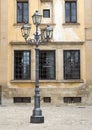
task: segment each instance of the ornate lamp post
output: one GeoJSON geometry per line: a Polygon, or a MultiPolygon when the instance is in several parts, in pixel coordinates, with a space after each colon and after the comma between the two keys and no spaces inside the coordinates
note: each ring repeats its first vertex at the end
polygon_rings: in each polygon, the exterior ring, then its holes
{"type": "MultiPolygon", "coordinates": [[[[41,39],[40,37],[41,35],[38,34],[38,26],[40,25],[42,17],[42,14],[41,16],[37,10],[32,17],[33,22],[36,27],[36,31],[34,35],[34,39],[36,47],[35,49],[36,53],[36,74],[35,89],[34,104],[33,114],[30,119],[30,123],[44,123],[44,116],[42,116],[42,110],[40,108],[40,100],[39,85],[39,50],[38,46],[40,43],[40,39],[41,39]]],[[[53,33],[53,30],[48,24],[47,27],[42,30],[42,37],[42,41],[48,42],[52,37],[53,33]]],[[[21,29],[22,35],[27,43],[31,45],[32,41],[31,39],[28,39],[30,32],[31,28],[28,24],[24,24],[22,28],[21,29]]]]}

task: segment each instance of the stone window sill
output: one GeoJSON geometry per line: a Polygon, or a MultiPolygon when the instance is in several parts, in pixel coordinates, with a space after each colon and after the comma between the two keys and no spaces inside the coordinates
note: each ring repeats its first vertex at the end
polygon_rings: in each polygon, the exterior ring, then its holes
{"type": "MultiPolygon", "coordinates": [[[[85,82],[81,79],[77,80],[39,80],[39,83],[81,83],[85,82]]],[[[35,83],[35,81],[33,80],[12,80],[9,82],[14,83],[35,83]]]]}
{"type": "Polygon", "coordinates": [[[71,26],[74,25],[80,25],[80,23],[65,23],[61,24],[66,26],[67,24],[68,26],[71,25],[71,26]]]}
{"type": "Polygon", "coordinates": [[[75,80],[77,79],[73,80],[63,80],[60,82],[65,83],[82,83],[85,82],[81,79],[75,80]]]}
{"type": "MultiPolygon", "coordinates": [[[[31,80],[10,80],[11,83],[35,83],[35,81],[31,80]]],[[[39,80],[40,84],[42,81],[42,83],[47,82],[60,82],[62,81],[50,80],[39,80]]]]}
{"type": "MultiPolygon", "coordinates": [[[[13,26],[23,26],[25,24],[23,23],[14,23],[13,26]]],[[[32,25],[30,23],[27,24],[32,25]]]]}
{"type": "Polygon", "coordinates": [[[9,82],[14,83],[30,83],[35,81],[29,80],[12,80],[9,82]]]}

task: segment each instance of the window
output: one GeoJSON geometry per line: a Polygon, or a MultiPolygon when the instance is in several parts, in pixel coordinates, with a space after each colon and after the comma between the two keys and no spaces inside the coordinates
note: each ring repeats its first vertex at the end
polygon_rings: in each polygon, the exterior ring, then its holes
{"type": "Polygon", "coordinates": [[[76,23],[77,21],[77,9],[76,5],[77,7],[76,1],[65,1],[65,22],[68,23],[76,23]]]}
{"type": "Polygon", "coordinates": [[[14,51],[14,79],[17,80],[26,80],[30,79],[30,51],[14,51]]]}
{"type": "Polygon", "coordinates": [[[65,103],[81,103],[81,97],[65,97],[63,98],[64,102],[65,103]]]}
{"type": "Polygon", "coordinates": [[[28,2],[26,1],[17,1],[17,23],[21,23],[28,22],[28,2]]]}
{"type": "Polygon", "coordinates": [[[45,103],[51,103],[51,97],[43,97],[44,104],[45,103]]]}
{"type": "Polygon", "coordinates": [[[43,17],[48,18],[50,18],[50,10],[48,9],[44,9],[43,12],[43,17]]]}
{"type": "Polygon", "coordinates": [[[52,80],[50,79],[55,79],[55,51],[40,51],[39,58],[39,78],[42,80],[46,80],[47,79],[52,80]]]}
{"type": "Polygon", "coordinates": [[[65,80],[70,79],[80,79],[80,51],[78,50],[64,50],[64,79],[67,79],[65,80]]]}
{"type": "Polygon", "coordinates": [[[13,100],[14,103],[31,103],[31,97],[14,97],[13,100]]]}

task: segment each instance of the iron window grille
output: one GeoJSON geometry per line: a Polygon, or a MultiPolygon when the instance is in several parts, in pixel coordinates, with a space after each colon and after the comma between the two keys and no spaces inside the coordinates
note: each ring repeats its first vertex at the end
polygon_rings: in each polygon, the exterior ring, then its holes
{"type": "Polygon", "coordinates": [[[75,1],[65,1],[65,22],[68,23],[76,23],[77,21],[77,2],[75,1]]]}
{"type": "Polygon", "coordinates": [[[65,103],[81,103],[82,98],[80,97],[65,97],[63,98],[64,102],[65,103]]]}
{"type": "Polygon", "coordinates": [[[80,50],[64,50],[64,79],[68,80],[69,79],[80,79],[80,50]]]}
{"type": "Polygon", "coordinates": [[[17,23],[22,23],[26,22],[27,24],[28,20],[28,1],[17,1],[17,23]]]}
{"type": "Polygon", "coordinates": [[[55,78],[55,51],[40,51],[39,56],[39,79],[42,80],[49,80],[47,79],[51,80],[54,80],[55,78]]]}
{"type": "Polygon", "coordinates": [[[43,12],[43,17],[46,18],[50,18],[50,9],[44,9],[43,12]]]}
{"type": "Polygon", "coordinates": [[[14,51],[14,79],[17,80],[26,80],[30,79],[30,51],[14,51]]]}
{"type": "Polygon", "coordinates": [[[31,103],[31,97],[14,97],[13,100],[14,103],[31,103]]]}
{"type": "Polygon", "coordinates": [[[45,103],[51,103],[51,97],[43,97],[44,104],[45,103]]]}

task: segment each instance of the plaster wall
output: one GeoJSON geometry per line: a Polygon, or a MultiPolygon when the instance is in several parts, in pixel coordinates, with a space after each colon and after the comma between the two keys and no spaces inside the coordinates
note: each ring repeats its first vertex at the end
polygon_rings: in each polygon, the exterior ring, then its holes
{"type": "MultiPolygon", "coordinates": [[[[51,2],[44,2],[36,1],[31,0],[30,2],[29,0],[29,22],[31,25],[31,35],[29,36],[32,36],[35,30],[35,28],[33,24],[31,16],[32,16],[35,11],[35,10],[39,9],[39,10],[42,15],[43,9],[50,9],[51,11],[51,18],[42,18],[42,24],[49,24],[47,23],[54,25],[52,24],[56,25],[52,28],[54,28],[53,40],[58,42],[63,41],[84,41],[84,0],[77,0],[77,24],[71,24],[69,25],[65,24],[65,0],[54,0],[51,2]]],[[[20,29],[22,25],[17,24],[16,21],[17,20],[16,15],[16,0],[12,1],[13,0],[8,0],[8,8],[9,14],[8,21],[9,21],[8,25],[8,29],[10,34],[9,37],[9,41],[24,41],[24,40],[21,36],[21,34],[20,29]]]]}
{"type": "Polygon", "coordinates": [[[92,57],[91,59],[92,51],[92,1],[90,0],[85,0],[85,38],[86,42],[85,42],[86,56],[86,80],[87,84],[92,85],[92,57]]]}
{"type": "MultiPolygon", "coordinates": [[[[46,18],[42,18],[42,22],[40,26],[41,28],[45,27],[45,25],[49,23],[53,28],[54,31],[52,43],[48,43],[48,45],[39,46],[40,49],[45,50],[55,50],[56,56],[56,80],[52,81],[40,81],[41,95],[41,97],[46,96],[52,96],[53,98],[53,102],[59,100],[63,100],[63,96],[84,96],[85,98],[85,92],[83,90],[80,94],[79,91],[82,85],[85,89],[86,88],[85,81],[85,49],[84,42],[85,38],[84,25],[84,0],[77,0],[77,22],[79,23],[73,24],[66,24],[65,21],[65,0],[54,0],[51,2],[43,2],[35,0],[28,0],[29,4],[29,22],[31,26],[31,33],[30,35],[33,39],[33,35],[35,31],[35,27],[33,24],[31,16],[32,16],[34,12],[38,9],[41,13],[42,15],[43,9],[49,9],[50,7],[51,13],[51,18],[47,19],[46,18]],[[79,49],[81,53],[81,77],[80,81],[73,81],[67,82],[63,81],[63,50],[65,50],[66,49],[79,49]]],[[[31,46],[26,44],[23,38],[22,39],[20,28],[21,28],[23,24],[17,24],[17,20],[16,15],[17,17],[16,10],[16,0],[10,0],[6,1],[6,3],[2,0],[2,14],[4,14],[0,17],[3,17],[1,22],[2,28],[1,27],[2,33],[1,37],[2,41],[1,48],[0,54],[2,58],[0,60],[2,60],[0,66],[2,66],[2,69],[0,69],[1,73],[3,70],[3,75],[1,75],[0,80],[4,82],[5,80],[6,84],[7,82],[6,89],[8,85],[8,89],[7,89],[3,92],[4,98],[11,98],[19,96],[29,96],[29,95],[33,97],[34,93],[33,94],[33,89],[35,86],[35,45],[31,46]],[[30,50],[31,52],[31,63],[32,61],[31,70],[31,80],[27,81],[15,81],[14,78],[14,50],[30,50]],[[8,20],[8,25],[7,23],[8,20]]]]}
{"type": "MultiPolygon", "coordinates": [[[[48,18],[46,21],[46,18],[42,18],[41,28],[45,27],[45,25],[49,23],[49,24],[53,26],[53,30],[54,30],[53,34],[53,38],[52,42],[55,42],[56,45],[54,46],[53,47],[53,48],[57,48],[56,46],[57,44],[58,42],[62,44],[64,42],[65,44],[65,46],[63,45],[64,48],[68,42],[77,42],[75,43],[83,42],[83,45],[81,48],[82,53],[84,53],[83,58],[85,57],[84,48],[83,46],[84,46],[84,0],[78,1],[80,0],[77,0],[77,18],[78,24],[65,24],[65,0],[54,0],[51,2],[45,2],[30,0],[32,1],[28,1],[29,3],[29,22],[31,25],[31,33],[30,35],[32,39],[35,31],[35,28],[33,24],[31,16],[32,16],[35,11],[35,10],[39,9],[39,10],[42,14],[44,8],[45,9],[50,9],[51,11],[51,18],[48,18]],[[82,7],[82,11],[81,9],[82,7]]],[[[8,50],[9,50],[8,57],[8,81],[12,80],[13,78],[12,74],[14,70],[11,69],[14,61],[13,62],[12,58],[14,55],[12,51],[14,50],[14,46],[12,47],[10,43],[12,42],[21,44],[22,42],[23,44],[24,40],[21,35],[21,31],[20,29],[23,24],[17,24],[16,11],[16,0],[12,1],[13,0],[8,0],[8,7],[11,7],[9,8],[8,9],[8,35],[8,45],[9,43],[8,50]]],[[[26,46],[26,44],[23,46],[18,46],[17,49],[28,49],[32,50],[32,55],[34,55],[35,55],[35,51],[34,52],[35,47],[31,46],[26,46]]],[[[52,49],[52,47],[51,45],[50,47],[48,43],[48,46],[45,46],[45,49],[52,49]]],[[[35,74],[35,73],[32,73],[32,77],[34,80],[35,74]]],[[[36,56],[32,56],[34,57],[34,60],[32,57],[32,61],[35,62],[35,57],[36,56]]],[[[35,68],[35,67],[32,68],[32,72],[36,69],[35,68]]],[[[83,72],[82,75],[85,75],[84,69],[82,72],[83,72]]],[[[72,44],[68,46],[72,49],[72,44]]],[[[60,49],[62,50],[62,45],[61,45],[60,49]]],[[[58,57],[55,59],[59,58],[59,54],[58,57]]],[[[44,47],[40,47],[43,48],[44,50],[44,47]]],[[[75,48],[76,50],[76,45],[75,48]]],[[[34,64],[33,67],[35,64],[34,62],[34,64]]],[[[58,77],[60,80],[59,76],[58,77]]],[[[81,76],[84,77],[86,76],[81,76]]],[[[16,47],[15,48],[16,50],[16,47]]]]}
{"type": "Polygon", "coordinates": [[[6,85],[7,81],[7,72],[8,70],[7,71],[8,65],[8,26],[7,22],[8,18],[8,1],[6,0],[5,1],[1,0],[0,3],[0,85],[6,85]]]}

